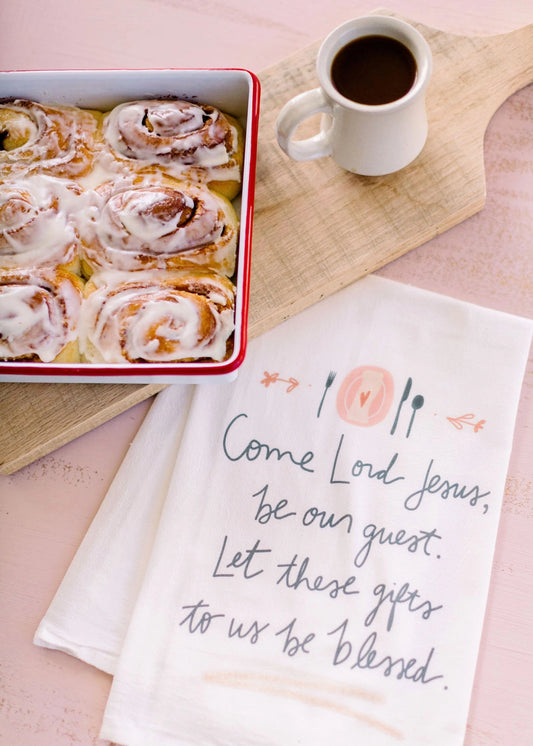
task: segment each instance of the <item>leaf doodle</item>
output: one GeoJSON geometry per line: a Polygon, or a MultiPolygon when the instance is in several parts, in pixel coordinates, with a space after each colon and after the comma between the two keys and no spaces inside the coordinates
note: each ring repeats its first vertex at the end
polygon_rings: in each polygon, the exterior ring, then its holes
{"type": "Polygon", "coordinates": [[[261,381],[261,384],[267,388],[271,385],[279,382],[287,384],[286,393],[289,393],[295,389],[299,385],[299,381],[292,377],[285,379],[281,378],[278,372],[272,373],[265,371],[264,373],[264,377],[261,381]]]}
{"type": "Polygon", "coordinates": [[[486,420],[480,419],[476,422],[472,422],[476,417],[476,415],[472,413],[468,413],[457,417],[447,417],[446,419],[458,430],[463,430],[465,426],[471,426],[475,434],[480,431],[486,423],[486,420]]]}

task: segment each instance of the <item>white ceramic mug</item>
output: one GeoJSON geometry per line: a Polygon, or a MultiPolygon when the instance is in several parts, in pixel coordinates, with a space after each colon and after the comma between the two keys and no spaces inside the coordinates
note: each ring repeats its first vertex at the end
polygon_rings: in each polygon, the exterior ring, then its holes
{"type": "Polygon", "coordinates": [[[331,156],[339,166],[353,173],[374,176],[392,173],[408,165],[419,155],[426,141],[428,129],[425,101],[425,94],[432,70],[432,57],[430,47],[422,35],[408,23],[394,17],[374,15],[356,18],[339,26],[328,35],[319,49],[316,66],[320,87],[301,94],[290,100],[280,112],[276,124],[276,133],[279,145],[288,156],[298,162],[331,156]],[[373,36],[393,38],[408,48],[416,64],[414,82],[404,95],[387,103],[377,104],[360,103],[341,94],[332,80],[332,66],[338,52],[355,39],[373,36]],[[317,112],[328,116],[322,116],[321,131],[315,136],[302,140],[292,139],[297,127],[317,112]]]}

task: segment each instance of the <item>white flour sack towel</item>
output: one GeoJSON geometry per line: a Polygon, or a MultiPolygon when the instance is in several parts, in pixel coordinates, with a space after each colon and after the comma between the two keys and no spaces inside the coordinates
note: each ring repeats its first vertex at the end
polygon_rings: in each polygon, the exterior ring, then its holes
{"type": "Polygon", "coordinates": [[[66,652],[109,673],[113,673],[151,551],[187,414],[193,386],[176,386],[165,390],[156,397],[120,467],[74,559],[34,637],[34,644],[66,652]]]}
{"type": "MultiPolygon", "coordinates": [[[[162,502],[160,483],[153,491],[147,479],[145,500],[162,504],[134,602],[128,610],[100,737],[125,746],[394,746],[462,746],[487,597],[493,555],[517,409],[532,334],[532,322],[370,275],[252,341],[237,380],[231,384],[191,386],[191,400],[162,502]]],[[[119,572],[105,581],[103,600],[125,582],[119,572]]],[[[81,560],[70,579],[85,582],[86,566],[81,560]]],[[[155,417],[139,435],[139,444],[159,425],[155,417]]],[[[130,547],[143,533],[132,523],[130,547]]],[[[61,607],[56,607],[56,633],[61,630],[61,607]]],[[[165,392],[169,407],[178,387],[165,392]]]]}

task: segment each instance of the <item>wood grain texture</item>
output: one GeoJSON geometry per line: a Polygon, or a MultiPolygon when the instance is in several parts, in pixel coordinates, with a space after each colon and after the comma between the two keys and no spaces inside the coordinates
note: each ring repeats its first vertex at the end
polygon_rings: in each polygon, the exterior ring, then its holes
{"type": "Polygon", "coordinates": [[[9,474],[53,451],[120,413],[155,394],[162,389],[162,385],[133,385],[122,387],[110,384],[89,385],[81,384],[14,383],[0,385],[0,421],[2,425],[0,443],[0,473],[9,474]]]}
{"type": "MultiPolygon", "coordinates": [[[[264,71],[260,76],[262,89],[253,243],[249,336],[257,336],[323,298],[402,255],[478,212],[484,206],[486,193],[483,153],[485,128],[498,108],[512,93],[533,82],[533,25],[503,35],[476,37],[451,34],[409,20],[429,41],[435,62],[427,97],[429,134],[423,153],[405,170],[385,177],[361,177],[342,171],[329,158],[306,163],[293,163],[280,151],[275,138],[275,118],[286,101],[298,93],[319,85],[314,71],[318,42],[264,71]]],[[[0,473],[9,474],[106,421],[164,387],[155,385],[71,384],[29,384],[9,383],[0,385],[0,473]]],[[[375,13],[396,15],[381,9],[375,13]]]]}

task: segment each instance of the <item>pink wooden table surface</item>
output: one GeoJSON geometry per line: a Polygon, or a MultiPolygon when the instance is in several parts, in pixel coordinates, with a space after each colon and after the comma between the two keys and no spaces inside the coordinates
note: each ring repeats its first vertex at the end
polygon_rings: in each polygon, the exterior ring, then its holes
{"type": "MultiPolygon", "coordinates": [[[[110,682],[109,677],[66,655],[34,648],[31,638],[150,403],[146,402],[10,477],[0,477],[0,746],[106,746],[97,736],[110,682]]],[[[258,71],[316,40],[340,22],[380,6],[366,0],[330,0],[323,4],[304,0],[174,0],[51,0],[45,3],[19,0],[3,5],[0,26],[0,69],[216,66],[239,66],[258,71]]],[[[510,98],[494,116],[486,135],[487,203],[482,212],[382,269],[381,275],[520,315],[533,318],[533,85],[510,98]]],[[[533,735],[533,364],[530,359],[521,399],[496,552],[489,601],[466,737],[464,746],[532,746],[533,735]]],[[[488,34],[508,31],[533,21],[533,0],[392,0],[380,5],[424,24],[463,34],[488,34]]]]}

